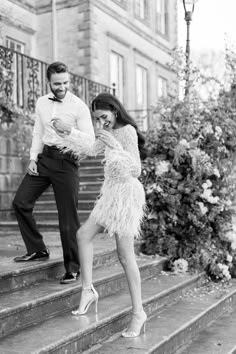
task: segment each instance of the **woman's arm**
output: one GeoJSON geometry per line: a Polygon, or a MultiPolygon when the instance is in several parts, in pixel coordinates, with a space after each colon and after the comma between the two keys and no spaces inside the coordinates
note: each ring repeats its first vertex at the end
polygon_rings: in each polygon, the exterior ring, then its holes
{"type": "Polygon", "coordinates": [[[108,132],[101,132],[100,138],[109,148],[109,152],[106,154],[105,159],[111,170],[113,175],[117,175],[139,177],[141,170],[141,164],[138,146],[138,139],[136,131],[134,127],[128,125],[122,129],[119,141],[112,135],[108,132]]]}

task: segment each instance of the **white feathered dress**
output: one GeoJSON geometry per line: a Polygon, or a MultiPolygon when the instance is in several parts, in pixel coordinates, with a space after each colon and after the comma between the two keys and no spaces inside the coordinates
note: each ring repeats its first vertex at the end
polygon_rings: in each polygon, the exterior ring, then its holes
{"type": "MultiPolygon", "coordinates": [[[[114,236],[116,233],[120,237],[131,237],[138,238],[140,235],[140,228],[145,212],[145,194],[144,189],[138,178],[141,172],[141,164],[138,146],[138,139],[136,131],[134,127],[130,125],[126,125],[121,128],[111,130],[112,149],[99,140],[96,140],[94,146],[88,148],[87,155],[97,155],[104,151],[105,157],[103,161],[104,165],[104,182],[99,196],[91,213],[90,217],[98,224],[104,227],[110,236],[114,236]]],[[[79,157],[81,157],[81,151],[85,152],[83,143],[80,138],[78,130],[72,129],[71,134],[64,138],[64,145],[63,150],[67,152],[71,151],[79,157]]]]}

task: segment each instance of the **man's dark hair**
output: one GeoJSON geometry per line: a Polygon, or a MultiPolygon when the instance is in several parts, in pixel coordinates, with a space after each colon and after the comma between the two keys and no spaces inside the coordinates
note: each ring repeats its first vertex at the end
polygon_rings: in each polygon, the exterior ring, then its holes
{"type": "Polygon", "coordinates": [[[50,64],[47,69],[47,73],[46,73],[48,81],[50,81],[51,75],[55,73],[64,73],[68,72],[68,68],[64,63],[60,62],[55,62],[51,64],[50,64]]]}

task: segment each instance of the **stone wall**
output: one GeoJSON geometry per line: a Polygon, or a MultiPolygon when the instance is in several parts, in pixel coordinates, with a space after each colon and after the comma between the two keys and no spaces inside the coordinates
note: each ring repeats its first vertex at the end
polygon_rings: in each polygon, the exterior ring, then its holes
{"type": "Polygon", "coordinates": [[[13,217],[11,204],[16,191],[24,174],[25,168],[25,162],[21,160],[18,156],[17,147],[15,141],[11,138],[0,136],[0,218],[2,221],[13,217]]]}

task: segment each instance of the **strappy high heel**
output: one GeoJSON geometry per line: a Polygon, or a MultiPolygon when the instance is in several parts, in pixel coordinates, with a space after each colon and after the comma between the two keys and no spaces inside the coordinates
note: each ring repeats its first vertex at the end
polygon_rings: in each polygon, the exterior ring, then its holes
{"type": "Polygon", "coordinates": [[[132,313],[133,315],[129,328],[127,329],[121,334],[123,337],[130,338],[138,337],[141,333],[145,334],[146,326],[147,316],[143,309],[140,311],[134,312],[132,313]],[[134,329],[132,330],[131,328],[133,327],[134,329]],[[136,319],[135,317],[136,315],[136,319]]]}
{"type": "MultiPolygon", "coordinates": [[[[75,315],[82,315],[86,314],[90,306],[94,301],[95,303],[95,313],[97,313],[98,309],[98,300],[99,296],[97,292],[94,288],[92,284],[90,287],[82,288],[82,292],[86,291],[87,293],[87,301],[85,301],[85,304],[84,309],[80,310],[80,305],[77,310],[72,311],[72,314],[75,315]]],[[[85,295],[84,293],[83,296],[85,295]]],[[[82,294],[81,295],[82,297],[82,294]]]]}

